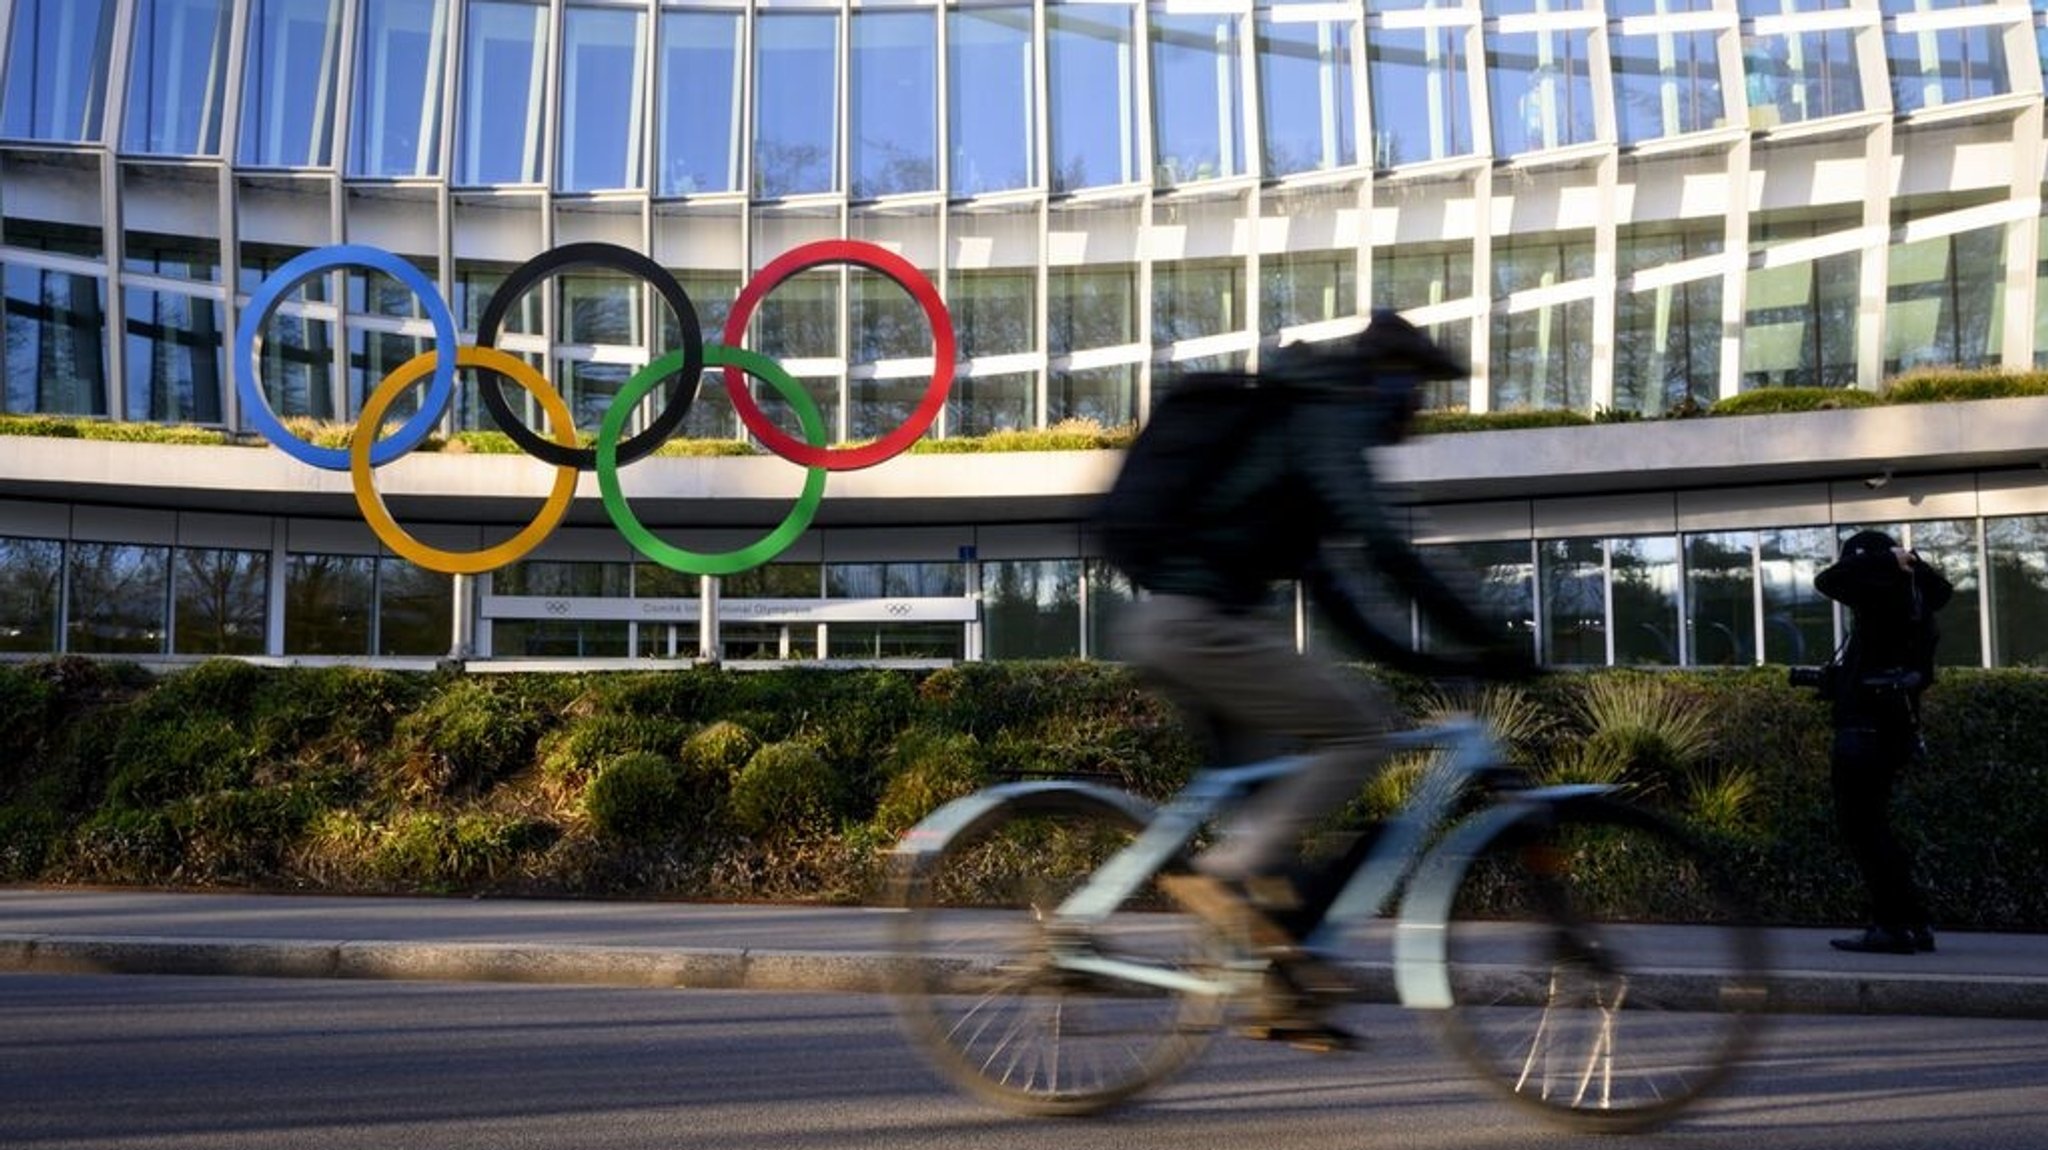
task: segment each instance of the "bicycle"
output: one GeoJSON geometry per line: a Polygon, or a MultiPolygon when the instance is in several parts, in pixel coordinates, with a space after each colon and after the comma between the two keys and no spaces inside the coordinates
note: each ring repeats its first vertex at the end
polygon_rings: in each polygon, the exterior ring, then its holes
{"type": "MultiPolygon", "coordinates": [[[[1766,1003],[1764,943],[1740,897],[1705,851],[1672,823],[1624,801],[1606,784],[1535,786],[1475,720],[1453,720],[1393,736],[1396,751],[1437,755],[1407,801],[1378,830],[1325,862],[1324,914],[1304,945],[1345,973],[1346,1001],[1388,1001],[1441,1013],[1452,1050],[1508,1097],[1575,1128],[1619,1133],[1659,1125],[1720,1084],[1750,1048],[1766,1003]],[[1699,924],[1683,966],[1634,965],[1644,933],[1630,922],[1659,912],[1699,924]],[[1392,913],[1392,985],[1338,951],[1360,924],[1392,913]]],[[[910,829],[893,852],[895,895],[902,908],[894,991],[906,1032],[948,1076],[982,1098],[1022,1112],[1063,1115],[1099,1112],[1165,1079],[1197,1056],[1232,1014],[1286,977],[1285,963],[1211,927],[1160,892],[1159,879],[1186,871],[1198,834],[1228,804],[1308,761],[1292,757],[1199,771],[1163,806],[1101,784],[1069,780],[1010,781],[950,802],[910,829]]]]}

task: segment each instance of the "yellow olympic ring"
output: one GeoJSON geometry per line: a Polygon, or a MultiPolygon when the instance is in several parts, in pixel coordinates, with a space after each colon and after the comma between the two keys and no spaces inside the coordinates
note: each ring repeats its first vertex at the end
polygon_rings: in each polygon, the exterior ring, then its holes
{"type": "MultiPolygon", "coordinates": [[[[395,553],[424,569],[449,574],[479,574],[518,560],[546,539],[570,510],[579,475],[575,467],[557,466],[554,486],[533,522],[505,542],[471,552],[442,551],[419,542],[396,523],[374,485],[370,454],[388,407],[408,388],[435,368],[439,352],[428,350],[391,371],[364,404],[349,443],[348,458],[356,499],[366,522],[381,541],[395,553]]],[[[571,447],[578,446],[573,417],[560,395],[539,372],[520,358],[495,348],[463,346],[456,350],[457,367],[486,368],[518,382],[540,402],[557,443],[571,447]]]]}

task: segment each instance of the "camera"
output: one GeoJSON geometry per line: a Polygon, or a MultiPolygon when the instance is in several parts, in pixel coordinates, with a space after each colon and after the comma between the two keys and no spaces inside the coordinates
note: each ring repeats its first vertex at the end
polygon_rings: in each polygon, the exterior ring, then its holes
{"type": "Polygon", "coordinates": [[[1788,675],[1789,684],[1794,687],[1811,689],[1824,695],[1832,694],[1840,667],[1831,663],[1823,666],[1790,668],[1788,675]]]}

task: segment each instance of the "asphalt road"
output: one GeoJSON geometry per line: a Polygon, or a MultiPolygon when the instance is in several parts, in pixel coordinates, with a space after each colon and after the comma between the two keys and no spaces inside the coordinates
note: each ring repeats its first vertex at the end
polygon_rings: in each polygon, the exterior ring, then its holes
{"type": "Polygon", "coordinates": [[[926,1069],[899,1036],[887,1000],[876,996],[416,982],[21,974],[0,975],[0,1145],[15,1150],[298,1150],[534,1150],[894,1148],[944,1150],[1182,1150],[1190,1146],[1283,1150],[1673,1146],[1714,1150],[1894,1150],[1964,1146],[1989,1150],[2037,1150],[2048,1143],[2048,1029],[2036,1021],[1864,1016],[1778,1018],[1755,1064],[1721,1096],[1657,1135],[1598,1139],[1558,1130],[1485,1094],[1437,1044],[1423,1017],[1387,1006],[1362,1013],[1371,1044],[1365,1053],[1325,1059],[1238,1040],[1223,1040],[1186,1075],[1108,1118],[1033,1120],[994,1112],[957,1094],[926,1069]]]}

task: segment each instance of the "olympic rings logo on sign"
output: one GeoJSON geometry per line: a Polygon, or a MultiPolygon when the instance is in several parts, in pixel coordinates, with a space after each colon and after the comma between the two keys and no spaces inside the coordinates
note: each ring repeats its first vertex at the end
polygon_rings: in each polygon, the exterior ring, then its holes
{"type": "Polygon", "coordinates": [[[479,319],[475,344],[459,345],[454,316],[435,285],[409,261],[381,249],[348,243],[313,249],[288,261],[256,288],[239,320],[233,349],[237,391],[245,416],[272,444],[309,466],[350,473],[355,497],[368,526],[394,553],[429,571],[474,575],[522,558],[555,530],[571,507],[579,471],[595,470],[605,510],[623,536],[642,554],[665,567],[696,575],[729,575],[763,565],[791,545],[814,519],[829,471],[867,468],[900,454],[928,430],[944,405],[954,373],[955,337],[949,313],[930,280],[904,257],[862,240],[824,240],[798,246],[771,261],[743,286],[722,330],[722,343],[705,343],[695,308],[676,277],[644,254],[609,243],[577,243],[550,250],[517,267],[497,289],[479,319]],[[795,378],[773,359],[739,346],[750,318],[770,290],[800,272],[827,264],[848,264],[879,272],[903,287],[923,310],[932,329],[934,366],[930,384],[909,417],[893,431],[872,443],[833,449],[818,406],[795,378]],[[286,294],[309,278],[342,266],[368,267],[397,279],[420,298],[439,345],[394,368],[366,399],[346,449],[319,447],[290,432],[269,405],[258,374],[259,332],[286,294]],[[619,468],[652,453],[682,425],[706,366],[719,366],[729,399],[749,432],[772,452],[807,469],[805,485],[781,524],[752,544],[724,552],[691,552],[661,539],[631,511],[619,479],[619,468]],[[601,267],[641,278],[666,302],[680,324],[683,345],[630,375],[605,411],[593,448],[580,447],[571,413],[559,392],[526,361],[492,346],[514,302],[540,281],[568,269],[601,267]],[[374,469],[403,456],[422,444],[452,404],[458,367],[476,370],[483,404],[499,427],[525,452],[556,468],[555,480],[535,520],[508,540],[472,552],[448,551],[425,545],[397,524],[374,484],[374,469]],[[794,409],[803,436],[800,440],[773,424],[745,382],[750,375],[764,381],[794,409]],[[531,394],[545,415],[551,438],[538,434],[516,414],[503,391],[508,380],[531,394]],[[417,412],[385,439],[377,436],[392,405],[424,378],[428,388],[417,412]],[[666,379],[661,409],[640,433],[624,436],[631,410],[666,379]]]}

